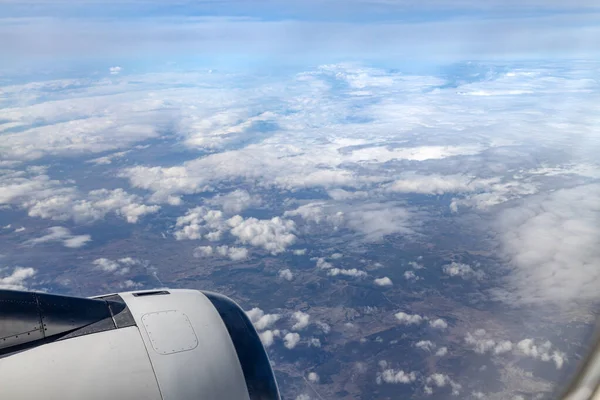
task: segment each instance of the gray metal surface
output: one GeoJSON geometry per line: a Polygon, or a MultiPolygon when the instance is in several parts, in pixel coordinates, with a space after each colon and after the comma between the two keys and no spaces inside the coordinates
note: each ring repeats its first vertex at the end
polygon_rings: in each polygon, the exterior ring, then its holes
{"type": "Polygon", "coordinates": [[[0,325],[6,341],[37,334],[36,339],[0,350],[0,399],[100,399],[231,400],[279,399],[268,359],[256,332],[242,310],[232,301],[222,296],[191,290],[170,290],[153,292],[134,292],[101,296],[95,299],[82,299],[34,293],[0,291],[0,325]]]}
{"type": "Polygon", "coordinates": [[[98,400],[115,399],[132,400],[136,399],[161,400],[159,389],[144,345],[140,337],[137,327],[128,327],[46,344],[0,359],[0,399],[21,400],[41,399],[56,400],[98,400]]]}
{"type": "Polygon", "coordinates": [[[35,295],[31,293],[8,291],[0,291],[0,351],[17,346],[43,339],[44,335],[39,311],[37,301],[35,295]]]}
{"type": "Polygon", "coordinates": [[[142,318],[143,326],[151,342],[153,350],[163,355],[192,350],[198,346],[198,339],[194,330],[187,316],[182,312],[175,310],[170,310],[145,314],[142,318]]]}
{"type": "Polygon", "coordinates": [[[58,340],[64,340],[76,337],[134,325],[135,321],[128,310],[126,305],[118,295],[110,296],[110,300],[78,298],[44,293],[0,290],[0,357],[19,351],[58,340]]]}
{"type": "MultiPolygon", "coordinates": [[[[140,333],[148,352],[164,400],[195,400],[199,399],[206,400],[249,400],[249,397],[242,369],[227,330],[220,316],[209,300],[200,291],[190,290],[169,290],[170,294],[163,294],[143,296],[136,296],[132,293],[121,293],[122,297],[140,328],[140,333]],[[154,350],[152,339],[143,327],[144,315],[176,310],[187,317],[198,341],[197,347],[189,350],[162,354],[154,350]]],[[[182,348],[190,345],[190,330],[172,330],[166,324],[151,324],[152,337],[160,337],[169,342],[171,349],[182,348]]],[[[179,319],[178,324],[183,322],[179,319]]]]}

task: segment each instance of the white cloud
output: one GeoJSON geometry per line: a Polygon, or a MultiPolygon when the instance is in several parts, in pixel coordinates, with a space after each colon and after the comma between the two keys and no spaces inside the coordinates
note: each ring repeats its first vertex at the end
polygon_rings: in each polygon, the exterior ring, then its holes
{"type": "Polygon", "coordinates": [[[483,271],[478,270],[474,270],[470,265],[462,263],[453,262],[450,264],[444,265],[442,269],[444,273],[452,277],[460,277],[464,279],[468,279],[472,277],[477,279],[481,279],[484,275],[483,271]]]}
{"type": "Polygon", "coordinates": [[[72,194],[52,196],[42,200],[37,201],[29,205],[29,215],[32,216],[57,220],[62,220],[73,219],[77,222],[84,221],[94,221],[104,218],[106,214],[113,212],[117,215],[125,219],[130,223],[137,223],[140,217],[158,212],[160,206],[154,205],[150,206],[142,204],[139,196],[126,193],[123,189],[118,189],[110,190],[104,189],[94,190],[89,192],[86,198],[77,198],[72,194]]]}
{"type": "Polygon", "coordinates": [[[516,343],[514,343],[509,340],[497,340],[489,337],[488,333],[482,329],[478,329],[472,334],[468,332],[464,340],[475,352],[480,354],[489,353],[497,355],[512,352],[515,354],[527,356],[536,359],[547,362],[553,362],[557,369],[561,369],[564,364],[567,360],[565,353],[553,348],[551,341],[538,342],[534,339],[524,339],[516,343]]]}
{"type": "Polygon", "coordinates": [[[90,222],[104,218],[109,213],[114,213],[132,223],[137,222],[140,217],[147,214],[156,213],[161,207],[144,205],[141,198],[136,195],[129,194],[122,189],[109,190],[105,189],[93,190],[86,194],[79,191],[74,187],[69,187],[57,180],[53,180],[48,176],[42,173],[42,169],[30,168],[26,171],[1,171],[0,176],[0,184],[4,189],[0,195],[0,204],[13,204],[28,210],[29,216],[57,220],[65,220],[72,219],[76,222],[90,222]]]}
{"type": "Polygon", "coordinates": [[[263,203],[259,195],[251,195],[245,190],[238,189],[225,195],[218,195],[208,200],[207,203],[214,206],[220,206],[224,212],[231,214],[236,214],[248,208],[260,206],[263,203]]]}
{"type": "Polygon", "coordinates": [[[309,347],[315,347],[320,348],[321,346],[321,342],[319,338],[317,338],[311,337],[308,343],[309,347]]]}
{"type": "Polygon", "coordinates": [[[297,249],[292,251],[293,254],[296,255],[300,256],[301,255],[305,255],[307,251],[307,249],[297,249]]]}
{"type": "Polygon", "coordinates": [[[259,333],[259,336],[262,343],[265,347],[269,347],[273,344],[276,337],[280,337],[280,331],[278,330],[266,330],[264,331],[259,333]]]}
{"type": "Polygon", "coordinates": [[[133,111],[141,104],[126,104],[118,111],[119,104],[106,104],[110,99],[89,98],[84,99],[78,97],[70,100],[44,102],[26,107],[4,110],[0,115],[14,121],[15,125],[26,128],[19,132],[3,134],[3,142],[0,146],[0,151],[8,160],[23,161],[31,161],[47,156],[71,157],[75,155],[106,152],[128,147],[137,142],[158,136],[160,111],[149,109],[153,106],[149,104],[140,106],[148,110],[133,111]],[[43,125],[35,126],[36,119],[45,121],[43,125]],[[94,100],[97,104],[93,105],[94,100]]]}
{"type": "Polygon", "coordinates": [[[314,383],[318,383],[320,378],[318,374],[314,372],[310,372],[307,377],[310,382],[314,383]]]}
{"type": "Polygon", "coordinates": [[[118,260],[112,260],[105,258],[100,258],[93,261],[92,264],[96,266],[96,268],[101,270],[105,272],[113,273],[117,275],[125,275],[129,273],[131,269],[130,267],[143,264],[142,262],[136,259],[130,257],[126,257],[118,260]]]}
{"type": "Polygon", "coordinates": [[[125,289],[129,290],[134,289],[139,289],[143,287],[144,285],[140,283],[130,280],[125,280],[125,281],[119,284],[119,286],[121,289],[125,289]]]}
{"type": "Polygon", "coordinates": [[[322,333],[328,334],[331,330],[331,329],[330,325],[324,322],[320,321],[316,321],[315,324],[316,325],[324,332],[322,333]]]}
{"type": "Polygon", "coordinates": [[[0,289],[17,290],[27,290],[26,281],[33,277],[37,272],[34,268],[30,268],[16,267],[7,275],[8,268],[0,268],[0,289]]]}
{"type": "Polygon", "coordinates": [[[479,145],[468,145],[466,146],[428,146],[406,147],[394,148],[390,149],[385,147],[367,147],[353,151],[348,158],[352,161],[357,162],[376,162],[380,163],[395,160],[405,160],[422,161],[436,159],[440,159],[460,155],[470,155],[479,153],[482,149],[479,145]]]}
{"type": "Polygon", "coordinates": [[[376,278],[374,281],[375,284],[379,286],[392,286],[393,284],[392,280],[390,278],[386,277],[381,277],[383,278],[376,278]]]}
{"type": "Polygon", "coordinates": [[[429,321],[429,325],[434,328],[444,330],[442,329],[446,329],[448,326],[447,322],[444,320],[440,318],[437,319],[429,321]]]}
{"type": "Polygon", "coordinates": [[[451,211],[458,212],[460,206],[469,207],[473,207],[480,210],[486,210],[496,205],[537,193],[538,189],[535,184],[521,181],[511,181],[501,182],[499,179],[483,181],[480,187],[486,187],[486,189],[480,193],[465,196],[464,198],[454,198],[450,205],[451,211]]]}
{"type": "Polygon", "coordinates": [[[199,246],[194,249],[194,257],[201,258],[211,257],[215,256],[226,257],[234,261],[239,261],[247,259],[249,254],[248,250],[246,248],[232,247],[226,245],[211,247],[213,246],[199,246]]]}
{"type": "Polygon", "coordinates": [[[497,341],[493,339],[488,336],[486,330],[480,329],[475,331],[474,335],[469,332],[468,331],[465,337],[465,343],[471,347],[476,353],[481,354],[487,353],[500,354],[511,351],[512,347],[512,343],[509,341],[497,341]]]}
{"type": "Polygon", "coordinates": [[[294,276],[290,269],[283,269],[278,272],[278,276],[282,279],[289,281],[293,280],[294,276]]]}
{"type": "Polygon", "coordinates": [[[307,394],[303,394],[305,393],[301,394],[297,396],[296,396],[295,400],[311,400],[312,398],[307,394]]]}
{"type": "Polygon", "coordinates": [[[174,235],[177,240],[194,240],[201,239],[206,236],[212,234],[209,240],[219,240],[224,232],[227,228],[222,212],[218,210],[211,210],[205,207],[197,207],[187,211],[185,215],[177,218],[174,235]]]}
{"type": "Polygon", "coordinates": [[[256,307],[246,312],[246,313],[251,321],[254,325],[256,329],[260,331],[266,329],[270,327],[282,317],[278,314],[265,314],[264,311],[256,307]]]}
{"type": "Polygon", "coordinates": [[[406,372],[402,370],[389,369],[385,369],[377,374],[376,381],[377,384],[387,383],[392,384],[409,384],[415,382],[417,378],[416,372],[406,372]]]}
{"type": "Polygon", "coordinates": [[[426,351],[429,352],[436,348],[436,344],[428,340],[421,340],[415,344],[415,347],[426,351]]]}
{"type": "Polygon", "coordinates": [[[82,247],[90,241],[91,241],[91,235],[73,235],[69,229],[58,226],[47,228],[47,234],[41,237],[29,240],[27,243],[33,245],[41,243],[56,242],[61,242],[65,247],[72,248],[78,248],[82,247]]]}
{"type": "Polygon", "coordinates": [[[403,312],[399,312],[395,314],[396,319],[401,323],[405,325],[414,325],[419,324],[423,321],[423,317],[417,314],[408,314],[403,312]]]}
{"type": "Polygon", "coordinates": [[[333,268],[333,265],[329,262],[324,259],[326,258],[320,257],[316,257],[318,258],[313,258],[310,260],[316,260],[316,267],[320,269],[329,269],[333,268]]]}
{"type": "Polygon", "coordinates": [[[292,330],[301,330],[305,328],[309,325],[310,315],[301,311],[297,311],[292,314],[292,317],[295,322],[293,326],[292,325],[292,330]]]}
{"type": "Polygon", "coordinates": [[[435,355],[440,357],[445,356],[448,352],[448,351],[447,347],[441,347],[436,351],[435,355]]]}
{"type": "Polygon", "coordinates": [[[427,175],[405,174],[402,178],[395,181],[387,187],[387,190],[395,192],[429,194],[439,194],[461,192],[468,192],[476,190],[481,187],[485,187],[485,183],[481,181],[476,180],[472,177],[461,175],[427,175]]]}
{"type": "Polygon", "coordinates": [[[547,341],[537,344],[534,339],[523,339],[516,344],[516,349],[524,355],[547,362],[550,361],[554,362],[557,369],[561,369],[567,359],[565,353],[557,350],[553,350],[551,342],[547,341]]]}
{"type": "Polygon", "coordinates": [[[400,234],[409,235],[413,234],[416,223],[414,216],[408,209],[396,203],[391,202],[379,203],[366,203],[350,205],[346,203],[313,202],[301,206],[293,210],[286,211],[283,215],[291,217],[298,216],[310,223],[331,225],[335,229],[346,228],[359,233],[368,241],[377,241],[387,235],[394,234],[400,234]]]}
{"type": "Polygon", "coordinates": [[[109,73],[112,75],[117,75],[122,71],[122,67],[119,66],[109,67],[109,73]]]}
{"type": "Polygon", "coordinates": [[[240,242],[257,247],[261,247],[273,254],[277,254],[282,252],[296,241],[295,230],[295,224],[292,220],[287,220],[276,217],[269,220],[261,220],[254,218],[243,219],[241,216],[235,216],[226,221],[231,228],[231,234],[237,237],[240,242]]]}
{"type": "Polygon", "coordinates": [[[16,229],[15,228],[14,232],[17,233],[25,231],[26,229],[25,227],[21,227],[16,229]]]}
{"type": "Polygon", "coordinates": [[[372,203],[363,205],[345,213],[345,223],[348,228],[364,234],[366,239],[371,240],[379,240],[387,235],[399,233],[400,234],[409,235],[414,233],[415,222],[412,219],[413,215],[405,208],[392,203],[372,203]]]}
{"type": "MultiPolygon", "coordinates": [[[[459,396],[462,386],[453,380],[446,374],[435,373],[427,377],[426,380],[427,385],[431,388],[435,386],[435,387],[442,388],[450,385],[452,396],[459,396]]],[[[432,389],[431,393],[434,391],[432,389]]]]}
{"type": "Polygon", "coordinates": [[[425,267],[421,264],[414,261],[410,261],[408,264],[410,267],[416,270],[419,270],[424,268],[425,267]]]}
{"type": "Polygon", "coordinates": [[[364,277],[368,274],[364,271],[359,270],[355,268],[349,269],[332,268],[328,270],[328,275],[331,276],[336,276],[340,275],[354,277],[364,277]]]}
{"type": "Polygon", "coordinates": [[[124,156],[130,152],[131,151],[123,151],[121,152],[117,152],[110,154],[106,156],[95,158],[87,161],[85,162],[97,165],[108,165],[112,164],[113,160],[116,159],[124,157],[124,156]]]}
{"type": "Polygon", "coordinates": [[[561,189],[551,193],[528,198],[519,205],[507,210],[498,216],[498,226],[502,235],[501,240],[505,253],[510,259],[513,268],[506,279],[504,290],[497,292],[498,297],[510,303],[546,304],[550,302],[559,304],[563,307],[582,307],[578,301],[593,302],[599,299],[600,271],[600,248],[597,244],[600,236],[599,211],[595,200],[600,198],[600,185],[595,184],[566,189],[561,189]]]}
{"type": "Polygon", "coordinates": [[[300,340],[300,335],[297,333],[287,333],[284,337],[284,346],[289,349],[292,349],[296,347],[300,340]]]}
{"type": "Polygon", "coordinates": [[[416,281],[420,279],[414,272],[415,271],[408,270],[410,271],[405,271],[403,275],[406,280],[412,281],[416,281]]]}
{"type": "Polygon", "coordinates": [[[502,354],[511,351],[513,348],[513,344],[511,341],[507,340],[503,340],[498,342],[494,348],[494,354],[502,354]]]}

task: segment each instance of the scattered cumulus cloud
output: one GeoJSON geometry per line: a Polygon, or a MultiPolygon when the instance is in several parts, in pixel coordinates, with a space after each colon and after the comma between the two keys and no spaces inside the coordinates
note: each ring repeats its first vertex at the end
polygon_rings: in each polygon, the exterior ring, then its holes
{"type": "Polygon", "coordinates": [[[145,205],[139,196],[126,193],[123,189],[116,189],[112,190],[102,189],[90,191],[86,198],[79,198],[72,193],[55,195],[44,199],[36,201],[28,205],[30,216],[58,220],[65,220],[72,219],[78,222],[96,221],[102,219],[109,213],[114,213],[118,216],[124,218],[129,223],[137,223],[140,217],[158,212],[161,207],[156,205],[145,205]]]}
{"type": "Polygon", "coordinates": [[[447,347],[441,347],[436,351],[435,355],[440,357],[445,356],[448,352],[448,351],[447,347]]]}
{"type": "Polygon", "coordinates": [[[200,246],[195,248],[193,253],[194,257],[200,258],[215,257],[223,257],[228,258],[233,261],[240,261],[244,260],[248,258],[249,254],[248,250],[245,248],[236,247],[232,247],[225,245],[220,246],[200,246]]]}
{"type": "Polygon", "coordinates": [[[561,369],[566,360],[566,354],[560,351],[552,349],[552,343],[549,341],[545,341],[541,343],[536,343],[535,339],[523,339],[516,344],[516,348],[522,353],[527,356],[547,362],[550,361],[554,362],[557,369],[561,369]]]}
{"type": "Polygon", "coordinates": [[[382,360],[378,362],[381,371],[377,373],[376,379],[376,383],[379,385],[386,383],[389,384],[409,384],[415,382],[417,379],[417,373],[413,371],[409,372],[404,371],[391,368],[388,368],[389,364],[386,360],[382,360]]]}
{"type": "Polygon", "coordinates": [[[144,264],[142,262],[136,259],[129,257],[116,260],[112,260],[105,258],[99,258],[93,261],[92,263],[96,268],[105,272],[113,273],[116,275],[125,275],[129,273],[132,266],[140,265],[144,264]]]}
{"type": "Polygon", "coordinates": [[[401,323],[405,325],[415,325],[419,324],[423,321],[423,317],[417,314],[408,314],[403,312],[399,312],[395,314],[396,319],[401,323]]]}
{"type": "Polygon", "coordinates": [[[364,277],[368,274],[364,271],[359,270],[355,268],[349,269],[332,268],[330,269],[329,269],[327,274],[330,276],[336,276],[340,275],[352,277],[364,277]]]}
{"type": "Polygon", "coordinates": [[[445,265],[442,268],[443,272],[448,275],[452,277],[459,277],[465,279],[473,278],[480,279],[484,276],[483,272],[478,270],[474,270],[470,265],[462,263],[452,262],[451,264],[445,265]]]}
{"type": "Polygon", "coordinates": [[[435,373],[426,378],[426,385],[425,387],[430,389],[430,393],[433,393],[433,387],[442,388],[449,386],[451,389],[451,394],[454,396],[458,396],[463,386],[461,385],[450,378],[447,374],[435,373]]]}
{"type": "Polygon", "coordinates": [[[290,269],[283,269],[278,272],[278,276],[282,279],[289,281],[293,280],[294,276],[290,269]]]}
{"type": "Polygon", "coordinates": [[[300,335],[297,333],[288,333],[283,338],[284,342],[284,346],[288,349],[292,349],[296,347],[300,340],[300,335]]]}
{"type": "Polygon", "coordinates": [[[316,321],[315,324],[323,333],[328,334],[331,330],[331,326],[328,324],[324,322],[320,321],[316,321]]]}
{"type": "Polygon", "coordinates": [[[236,237],[242,243],[249,244],[256,247],[261,247],[272,254],[278,254],[284,251],[296,241],[295,230],[295,224],[292,220],[287,220],[276,217],[269,220],[261,220],[254,218],[244,219],[238,215],[226,221],[231,228],[231,234],[236,237]]]}
{"type": "Polygon", "coordinates": [[[320,269],[331,269],[334,267],[333,266],[330,262],[326,261],[326,259],[322,257],[318,257],[310,260],[316,260],[316,267],[320,269]]]}
{"type": "Polygon", "coordinates": [[[318,374],[315,372],[310,372],[307,377],[310,382],[313,383],[318,383],[320,378],[318,374]]]}
{"type": "Polygon", "coordinates": [[[410,271],[405,271],[403,275],[406,280],[412,281],[416,281],[420,279],[414,272],[415,271],[408,270],[410,271]]]}
{"type": "Polygon", "coordinates": [[[121,289],[130,290],[134,290],[143,288],[144,285],[138,282],[136,282],[132,280],[126,280],[119,284],[119,288],[121,289]]]}
{"type": "Polygon", "coordinates": [[[479,354],[483,354],[488,353],[496,355],[507,353],[534,358],[546,362],[553,362],[557,369],[561,369],[567,360],[566,354],[554,348],[550,341],[538,341],[534,339],[527,338],[515,343],[509,340],[496,339],[491,337],[484,329],[478,329],[473,333],[467,332],[465,339],[465,343],[474,351],[479,354]]]}
{"type": "Polygon", "coordinates": [[[253,324],[257,330],[261,331],[266,329],[270,327],[282,317],[278,314],[265,314],[263,310],[259,308],[255,307],[248,311],[246,313],[253,324]]]}
{"type": "Polygon", "coordinates": [[[301,311],[297,311],[292,314],[292,318],[295,322],[292,327],[292,330],[301,330],[305,328],[309,325],[310,321],[310,315],[301,311]]]}
{"type": "Polygon", "coordinates": [[[482,354],[486,353],[499,354],[505,353],[511,351],[513,344],[509,341],[497,341],[489,337],[484,329],[478,329],[472,334],[468,331],[465,337],[465,343],[470,346],[477,353],[482,354]]]}
{"type": "Polygon", "coordinates": [[[37,272],[34,268],[30,268],[16,267],[11,271],[6,267],[4,268],[0,268],[0,289],[15,290],[27,290],[26,282],[30,279],[35,276],[37,272]]]}
{"type": "Polygon", "coordinates": [[[444,320],[440,318],[437,319],[429,321],[429,325],[434,328],[444,330],[442,329],[446,329],[448,326],[447,322],[444,320]]]}
{"type": "Polygon", "coordinates": [[[429,352],[436,348],[436,344],[428,340],[423,340],[416,343],[415,346],[416,347],[422,350],[429,352]]]}
{"type": "Polygon", "coordinates": [[[376,278],[374,281],[374,283],[378,286],[392,286],[393,284],[392,280],[390,278],[386,277],[381,277],[383,278],[376,278]]]}
{"type": "Polygon", "coordinates": [[[275,338],[281,337],[280,336],[280,331],[278,330],[266,330],[264,331],[259,333],[259,336],[262,343],[264,347],[269,347],[274,344],[275,338]]]}
{"type": "Polygon", "coordinates": [[[220,240],[227,228],[223,213],[218,210],[212,210],[202,206],[191,209],[183,216],[177,218],[176,222],[174,235],[177,240],[198,240],[204,238],[213,241],[220,240]]]}
{"type": "Polygon", "coordinates": [[[91,241],[91,236],[86,234],[87,235],[73,235],[69,229],[58,226],[47,228],[47,234],[41,237],[29,240],[27,243],[33,245],[43,243],[60,242],[64,246],[70,248],[79,248],[84,246],[91,241]]]}

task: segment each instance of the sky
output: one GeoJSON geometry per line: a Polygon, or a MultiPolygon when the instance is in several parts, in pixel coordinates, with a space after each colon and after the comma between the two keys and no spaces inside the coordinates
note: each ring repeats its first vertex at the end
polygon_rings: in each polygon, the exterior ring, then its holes
{"type": "Polygon", "coordinates": [[[0,68],[14,72],[21,71],[33,61],[39,65],[88,68],[107,63],[145,68],[149,65],[195,65],[202,63],[229,68],[238,65],[251,65],[258,69],[265,64],[276,66],[316,65],[324,63],[368,59],[374,62],[438,63],[477,59],[589,58],[600,54],[599,33],[600,10],[594,1],[565,2],[555,1],[438,1],[426,2],[402,1],[281,1],[277,0],[237,1],[164,2],[148,0],[130,1],[22,1],[2,0],[3,13],[0,22],[0,50],[4,56],[0,68]]]}

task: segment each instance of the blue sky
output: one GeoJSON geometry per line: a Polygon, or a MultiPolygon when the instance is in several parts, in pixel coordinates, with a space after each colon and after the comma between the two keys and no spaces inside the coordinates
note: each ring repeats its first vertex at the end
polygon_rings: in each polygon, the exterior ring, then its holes
{"type": "Polygon", "coordinates": [[[527,59],[594,58],[600,53],[600,8],[593,1],[565,2],[554,1],[504,2],[445,1],[439,0],[420,4],[410,1],[313,0],[307,1],[238,1],[162,2],[149,0],[111,1],[27,1],[3,0],[3,16],[0,20],[0,51],[4,56],[0,68],[5,71],[39,67],[90,65],[101,63],[159,67],[176,64],[225,66],[234,68],[248,66],[316,65],[327,62],[356,61],[411,63],[443,63],[474,59],[527,59]]]}

